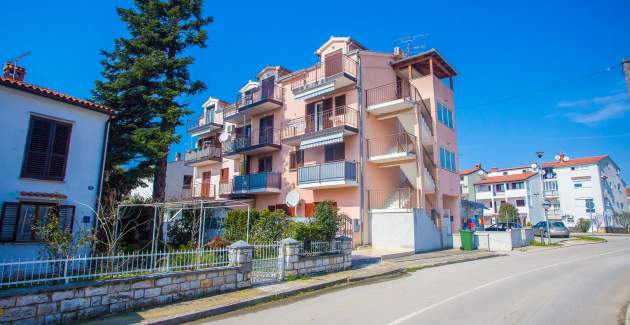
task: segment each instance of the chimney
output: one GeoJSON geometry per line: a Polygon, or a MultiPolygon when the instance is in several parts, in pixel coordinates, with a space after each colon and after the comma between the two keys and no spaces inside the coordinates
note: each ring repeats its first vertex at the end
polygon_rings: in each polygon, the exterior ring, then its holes
{"type": "Polygon", "coordinates": [[[477,169],[481,169],[481,163],[477,163],[477,165],[476,163],[474,167],[477,169]]]}
{"type": "Polygon", "coordinates": [[[175,161],[177,162],[181,161],[181,153],[177,152],[175,156],[175,161]]]}
{"type": "Polygon", "coordinates": [[[26,69],[17,65],[13,63],[8,62],[4,64],[3,72],[3,76],[6,78],[15,79],[13,80],[23,81],[25,77],[26,71],[26,69]]]}
{"type": "Polygon", "coordinates": [[[394,50],[393,57],[394,55],[394,60],[398,60],[403,58],[403,55],[401,50],[400,47],[395,47],[394,50]]]}
{"type": "Polygon", "coordinates": [[[563,160],[564,162],[565,154],[561,152],[562,153],[559,153],[558,157],[559,155],[559,157],[558,161],[562,162],[563,160]]]}
{"type": "Polygon", "coordinates": [[[493,172],[497,172],[498,170],[498,168],[496,167],[492,167],[490,171],[493,172]]]}

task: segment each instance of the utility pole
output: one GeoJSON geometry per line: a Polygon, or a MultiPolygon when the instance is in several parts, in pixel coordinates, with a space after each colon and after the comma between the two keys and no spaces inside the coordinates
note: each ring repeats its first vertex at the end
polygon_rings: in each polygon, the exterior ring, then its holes
{"type": "Polygon", "coordinates": [[[628,58],[624,58],[622,62],[623,62],[623,68],[625,76],[628,91],[629,101],[630,99],[630,61],[628,58]]]}

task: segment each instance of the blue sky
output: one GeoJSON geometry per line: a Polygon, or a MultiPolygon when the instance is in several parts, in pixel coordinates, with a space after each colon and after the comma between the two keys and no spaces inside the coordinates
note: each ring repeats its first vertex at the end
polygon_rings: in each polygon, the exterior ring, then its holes
{"type": "MultiPolygon", "coordinates": [[[[493,5],[476,2],[401,1],[387,5],[336,1],[333,6],[319,2],[301,1],[282,2],[206,1],[205,12],[216,20],[208,29],[210,37],[207,48],[190,51],[197,58],[192,70],[193,77],[204,81],[209,88],[204,93],[189,99],[191,108],[198,114],[205,99],[211,95],[233,101],[237,90],[266,64],[279,64],[294,70],[315,63],[314,50],[332,35],[352,36],[372,50],[391,51],[396,38],[417,33],[431,34],[424,42],[427,46],[437,48],[461,74],[455,79],[457,127],[460,150],[460,168],[467,168],[480,161],[487,168],[530,164],[536,150],[544,150],[549,160],[560,151],[571,157],[609,154],[622,169],[625,180],[630,183],[630,106],[621,69],[603,70],[608,66],[620,63],[623,56],[630,57],[630,18],[630,1],[504,1],[493,5]]],[[[37,1],[23,0],[3,3],[3,17],[0,21],[0,59],[6,60],[26,51],[34,52],[21,62],[28,70],[27,81],[88,99],[95,80],[100,78],[100,49],[112,49],[114,38],[125,35],[125,28],[115,13],[115,6],[130,6],[132,1],[37,1]]],[[[185,136],[182,143],[174,146],[172,151],[183,151],[190,146],[185,136]]]]}

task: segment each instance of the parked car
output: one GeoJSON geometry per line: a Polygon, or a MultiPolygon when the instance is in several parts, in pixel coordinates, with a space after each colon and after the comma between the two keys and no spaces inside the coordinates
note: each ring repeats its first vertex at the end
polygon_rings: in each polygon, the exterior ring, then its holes
{"type": "MultiPolygon", "coordinates": [[[[570,234],[569,230],[562,221],[549,221],[549,231],[551,237],[560,237],[569,238],[570,234]]],[[[532,227],[536,236],[542,236],[540,235],[547,236],[547,226],[545,221],[540,221],[532,227]]]]}
{"type": "Polygon", "coordinates": [[[508,229],[515,229],[522,228],[520,224],[511,222],[499,222],[501,223],[494,224],[485,228],[485,231],[505,231],[508,229]]]}

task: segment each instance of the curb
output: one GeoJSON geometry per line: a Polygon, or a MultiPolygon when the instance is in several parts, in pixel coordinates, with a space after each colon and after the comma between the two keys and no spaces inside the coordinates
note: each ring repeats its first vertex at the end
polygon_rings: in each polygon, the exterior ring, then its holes
{"type": "MultiPolygon", "coordinates": [[[[208,309],[202,310],[192,311],[188,313],[182,313],[154,320],[145,320],[140,324],[165,325],[178,324],[215,316],[260,304],[297,295],[303,293],[311,292],[334,286],[361,282],[364,281],[390,277],[404,274],[406,267],[396,267],[396,268],[377,273],[364,275],[359,275],[355,276],[349,275],[343,278],[327,281],[306,287],[291,289],[282,292],[272,293],[243,301],[237,302],[227,303],[223,305],[214,306],[208,309]]],[[[504,255],[491,255],[489,256],[476,256],[473,258],[465,260],[450,261],[421,266],[424,268],[437,267],[447,265],[502,256],[504,255]]]]}
{"type": "Polygon", "coordinates": [[[626,309],[625,318],[625,325],[630,325],[630,303],[629,303],[626,309]]]}

